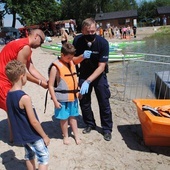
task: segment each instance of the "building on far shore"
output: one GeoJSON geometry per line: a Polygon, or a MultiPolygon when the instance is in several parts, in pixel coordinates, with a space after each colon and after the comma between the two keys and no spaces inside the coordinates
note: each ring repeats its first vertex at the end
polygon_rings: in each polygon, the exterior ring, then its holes
{"type": "Polygon", "coordinates": [[[157,10],[158,17],[160,18],[161,25],[164,25],[164,17],[166,20],[166,25],[170,25],[170,6],[165,6],[161,7],[158,7],[157,10]]]}
{"type": "Polygon", "coordinates": [[[101,12],[96,14],[95,19],[96,21],[99,25],[100,26],[104,29],[107,28],[108,25],[113,26],[121,27],[129,25],[132,27],[133,25],[137,26],[137,16],[138,18],[137,10],[128,10],[126,11],[120,11],[105,13],[101,12]]]}

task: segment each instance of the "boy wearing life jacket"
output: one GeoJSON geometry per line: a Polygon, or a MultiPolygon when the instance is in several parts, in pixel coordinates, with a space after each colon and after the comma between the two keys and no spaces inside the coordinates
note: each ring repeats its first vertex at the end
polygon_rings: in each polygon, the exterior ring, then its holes
{"type": "MultiPolygon", "coordinates": [[[[55,111],[55,118],[59,119],[60,120],[60,124],[63,136],[63,143],[66,145],[70,144],[69,143],[68,130],[68,120],[74,134],[74,137],[77,145],[78,145],[82,142],[81,141],[78,134],[77,121],[75,117],[79,116],[78,105],[78,94],[79,90],[78,85],[78,80],[75,66],[72,60],[75,54],[76,49],[75,49],[73,45],[69,43],[66,43],[62,45],[61,52],[61,57],[55,60],[50,67],[49,78],[49,91],[51,95],[51,97],[54,103],[55,111]]],[[[75,62],[76,64],[82,61],[82,60],[90,58],[91,52],[92,51],[85,51],[84,53],[77,58],[76,58],[75,62]]]]}

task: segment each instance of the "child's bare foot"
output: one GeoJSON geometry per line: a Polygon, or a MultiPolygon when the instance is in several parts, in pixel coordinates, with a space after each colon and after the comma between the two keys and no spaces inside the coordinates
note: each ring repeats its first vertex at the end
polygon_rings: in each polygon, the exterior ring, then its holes
{"type": "Polygon", "coordinates": [[[69,138],[67,137],[63,137],[63,144],[68,145],[70,144],[69,138]]]}
{"type": "Polygon", "coordinates": [[[80,145],[81,143],[81,139],[77,137],[75,139],[77,145],[80,145]]]}

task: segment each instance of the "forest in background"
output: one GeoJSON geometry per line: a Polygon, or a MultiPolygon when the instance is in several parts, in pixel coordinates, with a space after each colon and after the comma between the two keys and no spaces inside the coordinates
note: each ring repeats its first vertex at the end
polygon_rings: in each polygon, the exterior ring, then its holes
{"type": "Polygon", "coordinates": [[[42,0],[44,1],[38,0],[0,0],[0,4],[4,4],[4,9],[1,9],[0,14],[2,19],[6,14],[12,14],[13,18],[13,21],[11,26],[15,28],[17,19],[23,26],[28,26],[45,22],[51,22],[60,20],[75,19],[78,27],[84,19],[88,17],[95,17],[96,13],[101,13],[129,10],[137,9],[138,13],[138,20],[146,18],[155,18],[157,15],[156,11],[157,7],[166,6],[170,6],[170,1],[164,0],[156,0],[148,2],[144,0],[139,4],[136,3],[136,0],[80,0],[62,0],[60,4],[54,0],[42,0]]]}

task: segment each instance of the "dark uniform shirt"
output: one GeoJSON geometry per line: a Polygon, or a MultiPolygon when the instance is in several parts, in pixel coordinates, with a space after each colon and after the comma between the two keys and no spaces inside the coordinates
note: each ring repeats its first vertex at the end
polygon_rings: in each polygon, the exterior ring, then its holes
{"type": "Polygon", "coordinates": [[[85,50],[89,50],[93,52],[92,53],[90,59],[86,59],[84,60],[80,63],[80,67],[78,69],[78,74],[81,79],[86,79],[95,71],[98,66],[98,63],[101,62],[108,62],[109,49],[109,45],[107,40],[97,35],[95,40],[92,44],[90,48],[87,43],[87,42],[82,34],[77,36],[76,36],[73,42],[74,47],[75,45],[76,51],[76,55],[74,56],[78,56],[84,53],[85,50]]]}

